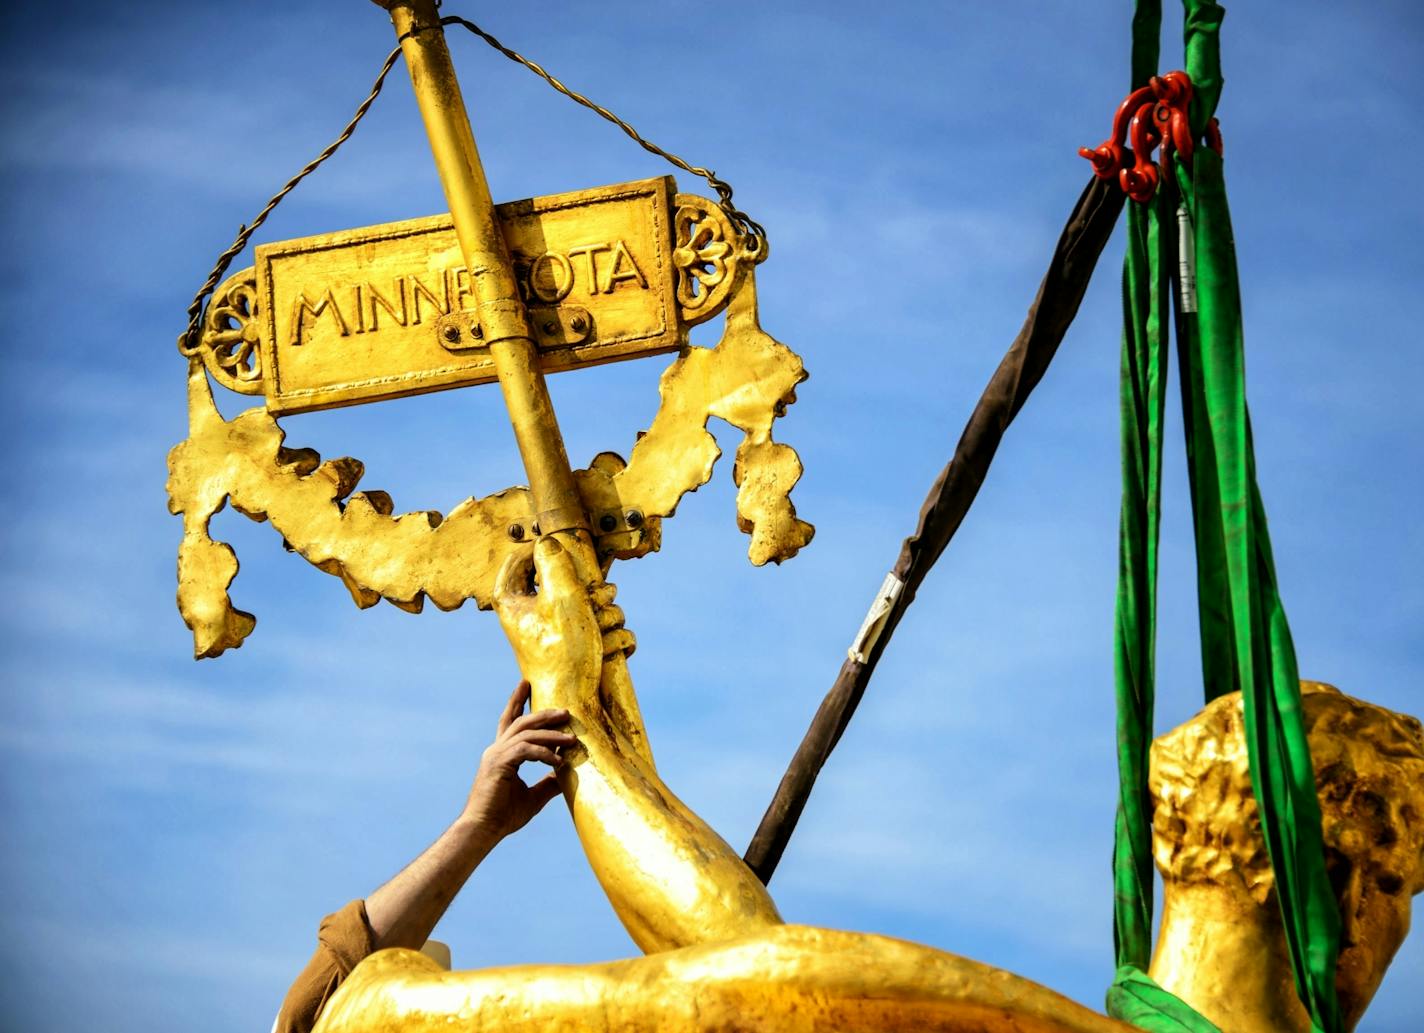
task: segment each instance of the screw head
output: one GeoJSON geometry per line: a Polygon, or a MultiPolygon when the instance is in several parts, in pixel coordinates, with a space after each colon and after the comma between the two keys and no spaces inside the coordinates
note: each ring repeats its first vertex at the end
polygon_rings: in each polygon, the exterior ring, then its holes
{"type": "Polygon", "coordinates": [[[628,511],[625,515],[625,520],[628,526],[635,529],[643,525],[644,517],[640,510],[633,509],[628,511]]]}
{"type": "Polygon", "coordinates": [[[482,339],[484,336],[483,327],[477,322],[472,322],[470,329],[471,336],[476,339],[482,339]]]}
{"type": "Polygon", "coordinates": [[[600,530],[606,533],[611,532],[617,527],[617,518],[612,514],[604,514],[599,519],[599,526],[600,530]]]}
{"type": "Polygon", "coordinates": [[[442,335],[445,340],[450,343],[455,343],[459,341],[461,335],[458,327],[454,325],[448,325],[442,330],[442,335]]]}
{"type": "Polygon", "coordinates": [[[580,315],[574,317],[571,321],[571,327],[575,332],[582,333],[586,331],[588,327],[588,321],[584,316],[580,315]]]}
{"type": "Polygon", "coordinates": [[[516,523],[510,525],[508,529],[508,535],[514,541],[521,541],[525,536],[525,528],[520,524],[516,523]]]}

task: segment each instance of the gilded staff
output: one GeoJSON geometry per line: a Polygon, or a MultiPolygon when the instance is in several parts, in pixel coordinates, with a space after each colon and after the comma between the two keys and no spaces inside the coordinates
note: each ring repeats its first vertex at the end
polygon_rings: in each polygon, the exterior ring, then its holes
{"type": "Polygon", "coordinates": [[[389,9],[401,45],[454,226],[469,273],[481,329],[491,353],[535,502],[536,522],[545,534],[589,527],[543,377],[525,306],[519,295],[516,280],[475,143],[434,0],[399,0],[381,5],[389,9]]]}
{"type": "MultiPolygon", "coordinates": [[[[589,532],[589,523],[575,481],[539,361],[525,306],[520,296],[434,0],[374,0],[389,11],[409,70],[415,95],[469,275],[481,330],[491,355],[529,483],[539,533],[556,535],[574,557],[580,574],[592,591],[604,582],[589,532]]],[[[612,718],[651,763],[642,721],[626,666],[626,654],[619,652],[606,659],[601,689],[612,718]]]]}

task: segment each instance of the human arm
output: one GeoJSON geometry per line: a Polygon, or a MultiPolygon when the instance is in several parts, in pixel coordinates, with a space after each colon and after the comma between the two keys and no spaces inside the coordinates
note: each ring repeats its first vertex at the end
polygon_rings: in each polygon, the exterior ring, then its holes
{"type": "Polygon", "coordinates": [[[522,781],[518,770],[526,760],[557,766],[560,760],[557,750],[575,745],[575,737],[556,729],[570,717],[565,709],[550,709],[524,715],[530,692],[529,682],[521,682],[509,699],[499,719],[496,738],[484,752],[478,771],[462,813],[423,853],[366,899],[366,911],[377,949],[400,947],[419,949],[472,872],[501,839],[523,827],[560,789],[552,772],[531,786],[522,781]]]}
{"type": "Polygon", "coordinates": [[[555,729],[569,718],[562,709],[522,714],[529,697],[529,683],[521,681],[500,715],[495,739],[483,753],[477,775],[459,816],[423,853],[363,901],[355,901],[324,919],[320,926],[317,950],[290,988],[272,1033],[307,1033],[338,986],[356,964],[374,950],[390,947],[420,948],[476,866],[501,839],[523,827],[559,790],[552,774],[530,787],[519,776],[519,766],[529,760],[557,766],[560,759],[557,751],[575,744],[574,737],[555,729]]]}

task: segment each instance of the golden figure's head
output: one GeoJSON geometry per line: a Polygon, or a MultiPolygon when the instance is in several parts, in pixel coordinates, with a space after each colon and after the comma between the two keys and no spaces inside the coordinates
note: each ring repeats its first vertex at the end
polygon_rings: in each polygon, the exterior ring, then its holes
{"type": "MultiPolygon", "coordinates": [[[[1328,872],[1341,908],[1342,938],[1336,984],[1345,1021],[1352,1027],[1367,1006],[1410,925],[1411,896],[1424,890],[1424,731],[1419,720],[1353,698],[1323,683],[1302,682],[1304,715],[1322,813],[1328,872]]],[[[1149,783],[1153,806],[1153,851],[1169,895],[1178,887],[1212,887],[1211,900],[1238,900],[1241,921],[1280,926],[1274,879],[1251,786],[1240,693],[1234,693],[1211,702],[1197,717],[1153,742],[1149,783]]]]}

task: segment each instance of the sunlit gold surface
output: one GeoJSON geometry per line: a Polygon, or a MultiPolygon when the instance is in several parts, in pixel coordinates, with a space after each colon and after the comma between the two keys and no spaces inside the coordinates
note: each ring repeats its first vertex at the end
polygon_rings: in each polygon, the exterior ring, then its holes
{"type": "Polygon", "coordinates": [[[688,326],[702,323],[718,314],[756,262],[766,260],[768,243],[764,238],[760,241],[755,261],[742,250],[740,236],[725,212],[718,206],[697,195],[678,194],[675,198],[673,267],[677,270],[676,291],[680,317],[688,326]]]}
{"type": "Polygon", "coordinates": [[[530,341],[531,331],[466,112],[463,97],[450,59],[434,0],[412,0],[388,5],[423,121],[473,289],[476,310],[491,345],[510,339],[530,341]]]}
{"type": "MultiPolygon", "coordinates": [[[[491,382],[497,379],[488,335],[474,306],[474,292],[450,215],[438,215],[259,245],[255,263],[220,284],[205,312],[197,353],[215,380],[240,394],[265,394],[269,413],[282,415],[491,382]]],[[[548,373],[676,350],[686,344],[688,328],[721,314],[752,266],[733,225],[718,205],[696,195],[674,194],[671,176],[501,204],[496,209],[521,299],[528,308],[541,370],[548,373]]]]}
{"type": "MultiPolygon", "coordinates": [[[[380,600],[417,613],[427,597],[446,610],[472,599],[487,609],[494,575],[505,557],[538,534],[564,534],[589,588],[597,588],[611,559],[639,557],[660,547],[661,523],[685,493],[705,483],[720,452],[705,425],[716,415],[744,432],[733,468],[740,528],[751,536],[752,563],[781,562],[812,538],[787,497],[802,470],[794,450],[771,440],[771,421],[783,412],[805,374],[800,358],[758,326],[750,260],[725,212],[702,197],[671,193],[671,179],[661,178],[493,207],[432,0],[389,4],[452,214],[258,247],[257,265],[220,284],[204,317],[201,367],[226,388],[266,395],[266,407],[224,421],[197,366],[189,370],[190,437],[169,454],[169,508],[186,519],[179,559],[179,609],[194,634],[195,656],[209,658],[241,644],[256,618],[233,607],[227,590],[239,567],[231,548],[210,539],[209,520],[226,502],[255,519],[270,519],[290,548],[343,581],[360,607],[380,600]],[[487,381],[498,379],[530,485],[463,502],[446,516],[431,510],[394,516],[391,498],[380,490],[352,494],[363,464],[346,457],[323,464],[310,449],[286,448],[275,415],[487,381]],[[543,372],[671,349],[683,352],[662,378],[662,408],[628,464],[612,452],[597,456],[587,470],[571,472],[543,372]],[[687,328],[727,310],[722,342],[711,350],[685,346],[687,328]]],[[[604,703],[621,714],[634,747],[651,761],[622,654],[604,665],[604,703]]]]}
{"type": "Polygon", "coordinates": [[[505,563],[495,595],[496,606],[523,673],[532,684],[532,707],[568,709],[579,744],[558,772],[584,851],[618,916],[640,948],[649,952],[729,939],[781,921],[769,894],[729,845],[675,796],[629,741],[621,716],[609,713],[599,692],[600,662],[609,649],[605,628],[622,624],[609,590],[601,590],[599,615],[592,610],[570,553],[548,539],[505,563]],[[537,596],[527,594],[534,571],[530,564],[536,562],[541,589],[537,596]]]}
{"type": "MultiPolygon", "coordinates": [[[[236,275],[254,283],[257,315],[253,332],[262,352],[261,384],[273,415],[397,397],[443,388],[493,382],[496,378],[489,331],[480,322],[472,284],[450,215],[442,215],[260,245],[254,267],[236,275]]],[[[672,181],[670,176],[499,205],[499,225],[510,254],[520,298],[528,306],[542,370],[549,372],[675,350],[686,340],[675,296],[674,242],[670,222],[672,181]]],[[[203,355],[214,354],[205,339],[203,355]]]]}
{"type": "MultiPolygon", "coordinates": [[[[728,844],[671,792],[655,769],[625,660],[634,644],[603,575],[610,560],[647,554],[684,493],[706,482],[721,451],[705,427],[714,415],[744,432],[734,460],[738,515],[754,564],[785,560],[811,539],[787,497],[802,472],[798,456],[770,433],[805,373],[799,358],[759,328],[753,264],[721,210],[656,180],[636,199],[623,187],[584,192],[572,207],[537,199],[502,226],[492,203],[432,0],[399,0],[390,7],[452,216],[272,245],[219,289],[205,318],[202,353],[189,372],[190,438],[170,453],[169,506],[185,518],[179,558],[179,605],[202,657],[239,645],[255,624],[226,593],[238,565],[231,548],[209,537],[209,520],[226,502],[255,519],[269,519],[294,551],[344,582],[359,605],[497,605],[539,707],[566,706],[578,741],[558,774],[586,855],[610,902],[646,958],[588,966],[537,966],[449,974],[416,952],[382,951],[358,965],[320,1019],[321,1032],[437,1030],[805,1030],[1104,1031],[1129,1029],[1022,978],[938,950],[872,935],[784,925],[768,893],[728,844]],[[467,501],[444,518],[430,511],[395,516],[389,495],[354,491],[362,464],[285,447],[276,415],[485,381],[494,375],[502,392],[530,485],[467,501]],[[676,347],[682,352],[661,379],[662,408],[626,463],[611,452],[572,472],[544,382],[544,371],[676,347]],[[207,374],[234,391],[266,394],[266,406],[224,421],[212,401],[207,374]],[[716,349],[686,348],[686,329],[726,309],[726,330],[716,349]],[[574,299],[575,262],[587,260],[582,294],[574,299]]],[[[1294,995],[1240,747],[1210,722],[1233,720],[1229,701],[1154,750],[1158,860],[1167,876],[1166,912],[1152,975],[1228,1030],[1307,1029],[1294,995]]],[[[1324,717],[1341,697],[1314,692],[1307,703],[1348,930],[1339,979],[1347,1016],[1357,1019],[1408,926],[1409,894],[1422,887],[1420,726],[1392,717],[1324,717]]]]}
{"type": "MultiPolygon", "coordinates": [[[[471,284],[476,315],[485,337],[530,487],[535,519],[545,534],[589,528],[588,517],[581,501],[543,375],[526,308],[498,219],[439,19],[436,0],[402,0],[389,7],[471,284]]],[[[592,583],[601,578],[586,539],[569,538],[583,560],[585,577],[592,583]]]]}
{"type": "MultiPolygon", "coordinates": [[[[393,517],[393,503],[383,492],[353,493],[362,465],[285,447],[274,414],[443,386],[398,382],[417,362],[394,358],[388,381],[342,396],[372,365],[281,353],[317,343],[303,320],[324,318],[346,338],[331,292],[325,314],[297,286],[284,329],[270,249],[252,277],[235,275],[216,298],[202,357],[189,368],[190,438],[170,454],[170,507],[185,517],[178,600],[201,657],[240,644],[255,620],[232,607],[226,591],[238,567],[231,549],[209,538],[209,519],[227,501],[251,517],[271,520],[293,549],[342,580],[363,607],[382,597],[415,611],[427,596],[448,608],[468,598],[498,604],[538,707],[566,706],[579,741],[558,775],[588,860],[621,920],[650,958],[608,965],[462,974],[442,983],[438,966],[408,951],[378,954],[359,967],[321,1021],[321,1029],[763,1029],[1113,1030],[1120,1026],[1029,982],[934,950],[878,937],[783,925],[770,896],[732,848],[673,794],[656,773],[625,661],[634,644],[601,571],[608,560],[649,552],[682,496],[707,480],[720,451],[705,425],[715,415],[744,432],[734,463],[739,526],[751,535],[750,558],[757,564],[789,558],[812,537],[787,498],[802,469],[793,450],[771,439],[771,428],[806,375],[799,359],[759,327],[753,269],[725,215],[701,199],[678,196],[672,254],[679,331],[727,309],[727,327],[717,349],[686,349],[662,378],[660,412],[625,464],[608,454],[577,475],[569,469],[514,266],[501,236],[431,0],[401,0],[391,8],[450,207],[472,299],[446,343],[487,354],[503,393],[531,486],[463,504],[445,520],[430,512],[393,517]],[[262,383],[269,405],[225,422],[213,403],[203,363],[223,385],[250,394],[262,383]],[[304,385],[281,379],[309,361],[304,385]],[[532,594],[531,558],[539,562],[539,593],[532,594]],[[309,390],[304,402],[289,400],[293,387],[309,390]],[[477,326],[480,345],[459,336],[477,326]]],[[[391,300],[358,315],[396,318],[391,300]]],[[[381,246],[344,240],[370,261],[381,246]]],[[[400,279],[404,252],[378,278],[400,279]]],[[[323,271],[298,247],[300,269],[323,271]]],[[[453,298],[439,317],[456,318],[453,298]]]]}
{"type": "MultiPolygon", "coordinates": [[[[426,598],[445,610],[473,598],[482,609],[490,607],[494,577],[505,557],[521,547],[509,531],[517,525],[524,542],[533,537],[538,518],[527,489],[518,487],[460,503],[446,515],[425,510],[395,515],[391,498],[382,491],[353,492],[364,470],[360,461],[344,457],[323,464],[313,450],[284,447],[284,432],[265,409],[252,409],[226,422],[217,411],[200,365],[189,376],[190,437],[169,454],[169,507],[186,518],[179,564],[179,608],[194,634],[195,656],[210,657],[241,644],[255,620],[233,607],[227,589],[238,568],[230,547],[210,540],[208,521],[226,502],[255,519],[269,519],[289,546],[321,569],[342,578],[357,604],[367,608],[383,598],[402,608],[419,612],[426,598]]],[[[705,427],[710,416],[720,416],[746,433],[736,457],[738,524],[751,536],[750,557],[754,563],[778,562],[795,554],[811,538],[811,526],[797,519],[788,495],[802,469],[793,448],[770,440],[771,425],[805,375],[800,358],[756,326],[754,285],[746,280],[731,304],[724,338],[715,349],[688,348],[662,378],[662,405],[649,431],[634,447],[631,464],[608,452],[574,475],[582,506],[590,515],[601,561],[642,556],[661,545],[661,518],[672,514],[683,495],[707,481],[720,451],[705,427]]]]}
{"type": "MultiPolygon", "coordinates": [[[[1150,971],[1153,978],[1230,1033],[1288,1033],[1310,1029],[1308,1016],[1296,995],[1269,863],[1250,780],[1239,692],[1215,700],[1194,719],[1154,742],[1150,783],[1154,806],[1154,854],[1165,881],[1163,922],[1150,971]]],[[[1341,906],[1342,942],[1336,984],[1347,1026],[1357,1023],[1409,928],[1411,895],[1424,890],[1424,734],[1417,720],[1355,699],[1321,683],[1303,682],[1305,718],[1322,810],[1328,864],[1341,906]]]]}
{"type": "MultiPolygon", "coordinates": [[[[674,795],[657,774],[625,660],[634,644],[603,575],[609,562],[652,552],[683,494],[706,482],[721,451],[705,427],[714,415],[744,432],[734,460],[738,515],[754,564],[792,557],[812,536],[788,499],[802,469],[794,450],[771,439],[771,428],[806,375],[799,358],[759,328],[753,265],[725,214],[705,199],[671,194],[670,179],[583,192],[570,207],[537,198],[501,225],[489,194],[432,0],[400,0],[390,6],[452,215],[269,246],[215,293],[189,379],[190,438],[170,453],[169,506],[185,518],[179,557],[179,606],[201,657],[240,645],[256,621],[232,606],[227,590],[238,569],[233,550],[209,536],[209,520],[227,501],[253,519],[269,519],[294,551],[344,582],[359,605],[497,605],[539,707],[567,706],[578,742],[558,774],[586,855],[614,909],[647,958],[587,966],[537,966],[450,974],[414,952],[379,952],[355,969],[318,1024],[322,1032],[436,1030],[824,1030],[1103,1031],[1128,1029],[1023,978],[923,946],[872,935],[784,925],[770,896],[727,843],[674,795]],[[362,464],[285,447],[276,415],[489,380],[499,380],[530,485],[467,501],[443,518],[432,511],[397,515],[385,492],[354,492],[362,464]],[[544,371],[675,348],[681,353],[661,379],[661,410],[625,462],[611,452],[572,472],[544,382],[544,371]],[[224,421],[212,401],[208,374],[227,388],[266,396],[266,406],[224,421]],[[686,348],[686,330],[726,309],[726,330],[716,349],[686,348]],[[574,299],[575,261],[587,260],[582,294],[574,299]]],[[[1294,992],[1239,738],[1239,704],[1226,700],[1154,748],[1155,850],[1167,879],[1166,908],[1152,975],[1230,1032],[1309,1028],[1294,992]]],[[[1319,690],[1306,697],[1330,847],[1347,926],[1338,982],[1349,1022],[1357,1020],[1409,925],[1409,895],[1423,887],[1424,752],[1418,724],[1319,690]]]]}
{"type": "Polygon", "coordinates": [[[812,526],[797,519],[788,495],[803,471],[793,449],[771,441],[771,422],[794,397],[795,386],[807,376],[799,358],[763,331],[758,324],[754,277],[751,272],[728,306],[724,340],[714,350],[692,349],[671,366],[661,380],[662,406],[648,433],[634,446],[628,468],[614,478],[618,491],[658,514],[671,514],[687,489],[707,482],[720,451],[705,424],[714,415],[743,430],[746,436],[737,452],[734,476],[738,485],[738,523],[752,537],[748,557],[758,565],[791,557],[812,538],[812,526]]]}
{"type": "Polygon", "coordinates": [[[588,859],[624,924],[649,957],[588,967],[543,965],[447,974],[414,952],[382,951],[359,964],[326,1008],[317,1028],[321,1033],[458,1031],[738,1031],[867,1030],[1016,1031],[1125,1031],[1129,1029],[1027,980],[931,948],[873,935],[783,925],[765,890],[726,843],[684,806],[626,743],[599,698],[599,666],[621,617],[608,591],[589,600],[571,555],[556,541],[545,539],[505,561],[495,592],[495,604],[524,674],[533,682],[533,706],[566,706],[580,745],[570,751],[559,775],[588,859]]]}
{"type": "Polygon", "coordinates": [[[449,974],[415,951],[383,951],[359,964],[328,1005],[316,1028],[319,1033],[688,1033],[849,1033],[853,1031],[924,1031],[928,1033],[1127,1033],[1135,1028],[1100,1015],[1037,984],[983,964],[912,943],[884,937],[791,925],[781,926],[735,940],[606,964],[583,966],[536,965],[449,974]]]}

